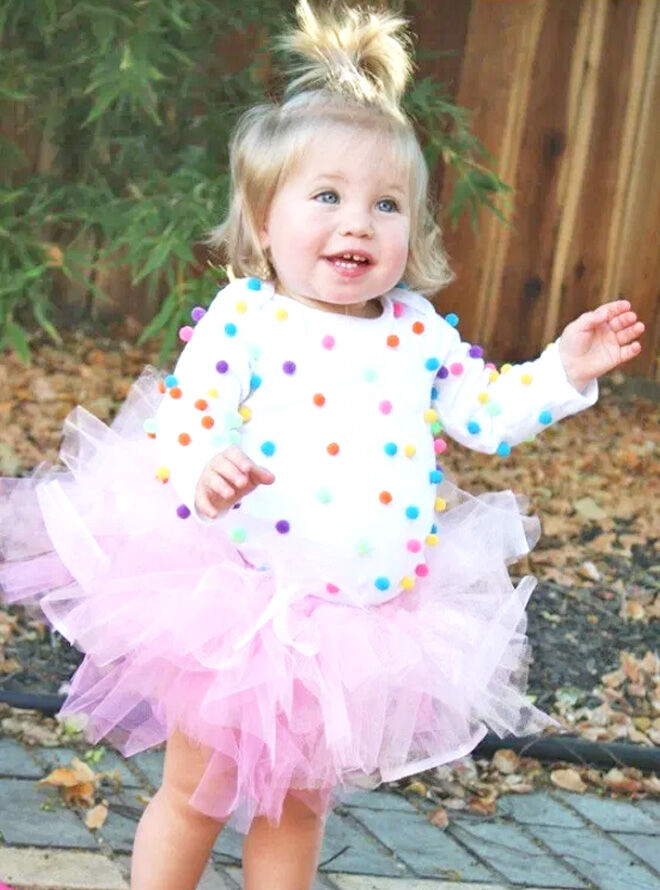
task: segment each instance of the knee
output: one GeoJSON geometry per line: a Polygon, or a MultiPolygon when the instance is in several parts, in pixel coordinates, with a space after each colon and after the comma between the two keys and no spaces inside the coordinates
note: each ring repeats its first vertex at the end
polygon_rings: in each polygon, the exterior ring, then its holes
{"type": "Polygon", "coordinates": [[[190,795],[186,792],[172,786],[162,785],[158,792],[168,810],[180,820],[188,824],[194,823],[199,826],[207,828],[211,831],[215,829],[219,830],[224,826],[224,821],[202,812],[190,803],[190,795]]]}
{"type": "Polygon", "coordinates": [[[318,812],[300,799],[292,794],[288,794],[284,801],[283,808],[282,818],[288,820],[298,823],[316,827],[323,824],[325,817],[325,813],[318,812]]]}

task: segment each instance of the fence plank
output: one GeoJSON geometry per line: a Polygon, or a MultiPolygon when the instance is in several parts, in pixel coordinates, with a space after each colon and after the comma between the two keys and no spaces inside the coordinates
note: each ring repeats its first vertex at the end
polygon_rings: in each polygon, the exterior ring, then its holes
{"type": "Polygon", "coordinates": [[[490,317],[485,338],[497,355],[509,357],[517,361],[532,358],[554,334],[545,330],[550,305],[549,300],[560,210],[560,183],[567,156],[567,121],[572,55],[579,40],[580,6],[571,0],[553,1],[546,6],[540,33],[529,74],[530,80],[529,100],[521,133],[517,167],[515,171],[516,203],[513,231],[508,241],[505,261],[493,285],[493,291],[499,294],[497,319],[490,317]]]}
{"type": "Polygon", "coordinates": [[[654,0],[642,0],[637,22],[619,171],[617,186],[617,202],[608,246],[604,293],[619,294],[629,300],[648,328],[643,338],[644,348],[642,355],[628,366],[630,373],[646,375],[660,380],[660,320],[658,284],[660,280],[660,243],[658,235],[660,216],[660,165],[656,162],[660,140],[658,109],[660,105],[660,5],[654,0]]]}
{"type": "MultiPolygon", "coordinates": [[[[520,128],[528,101],[529,72],[546,6],[545,0],[533,3],[491,3],[486,0],[477,0],[472,8],[463,66],[462,78],[457,99],[458,104],[474,110],[473,127],[481,142],[496,159],[498,175],[514,185],[520,145],[520,128]]],[[[490,212],[479,211],[479,231],[475,233],[467,219],[461,220],[457,228],[447,232],[446,242],[451,262],[457,277],[440,298],[443,309],[460,315],[462,336],[472,340],[480,339],[490,350],[492,333],[500,306],[501,289],[495,284],[511,234],[490,212]]]]}

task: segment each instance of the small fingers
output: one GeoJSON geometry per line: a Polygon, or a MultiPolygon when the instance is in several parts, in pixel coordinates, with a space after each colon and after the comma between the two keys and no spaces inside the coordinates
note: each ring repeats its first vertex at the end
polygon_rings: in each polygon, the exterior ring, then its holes
{"type": "Polygon", "coordinates": [[[257,484],[271,484],[274,482],[275,478],[274,474],[266,468],[254,465],[250,472],[250,478],[257,484]]]}
{"type": "Polygon", "coordinates": [[[640,342],[636,341],[628,345],[622,346],[620,353],[622,362],[628,361],[640,354],[642,348],[640,342]]]}
{"type": "Polygon", "coordinates": [[[242,489],[248,484],[249,480],[248,474],[245,473],[229,460],[223,462],[222,466],[214,469],[215,474],[238,489],[242,489]]]}
{"type": "Polygon", "coordinates": [[[617,330],[617,340],[621,346],[622,345],[630,343],[638,338],[643,332],[645,328],[642,322],[639,322],[623,327],[617,330]]]}
{"type": "Polygon", "coordinates": [[[207,482],[206,487],[212,492],[216,494],[221,498],[225,500],[229,500],[237,495],[235,489],[225,477],[224,470],[222,474],[219,471],[215,470],[207,482]]]}
{"type": "Polygon", "coordinates": [[[205,489],[198,492],[195,506],[199,513],[210,519],[215,519],[218,514],[218,510],[211,501],[205,489]]]}

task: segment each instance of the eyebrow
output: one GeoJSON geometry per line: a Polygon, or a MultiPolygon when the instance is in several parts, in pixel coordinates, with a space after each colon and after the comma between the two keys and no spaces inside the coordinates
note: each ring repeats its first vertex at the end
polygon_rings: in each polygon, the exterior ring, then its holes
{"type": "MultiPolygon", "coordinates": [[[[346,181],[346,177],[342,174],[338,173],[324,173],[315,177],[313,181],[314,184],[324,180],[337,180],[346,181]]],[[[401,196],[405,196],[405,190],[399,185],[395,183],[390,183],[383,187],[383,191],[390,192],[398,192],[401,196]]]]}

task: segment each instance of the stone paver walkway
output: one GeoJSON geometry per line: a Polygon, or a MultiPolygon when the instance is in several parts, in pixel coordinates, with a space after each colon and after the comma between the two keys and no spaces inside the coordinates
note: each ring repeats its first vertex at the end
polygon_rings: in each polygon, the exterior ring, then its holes
{"type": "MultiPolygon", "coordinates": [[[[554,791],[500,797],[496,816],[485,817],[454,811],[445,832],[429,823],[422,799],[418,808],[398,795],[383,791],[358,792],[329,815],[315,890],[535,890],[660,890],[660,800],[630,802],[554,791]]],[[[68,765],[77,752],[69,748],[27,747],[11,738],[0,738],[0,880],[19,890],[128,890],[132,842],[145,799],[160,785],[163,751],[147,751],[126,761],[110,749],[94,767],[99,771],[118,770],[122,780],[120,790],[107,789],[110,812],[104,825],[97,831],[88,830],[79,815],[59,802],[59,790],[35,784],[57,765],[68,765]]],[[[198,890],[241,890],[241,836],[227,828],[220,835],[198,890]]]]}

